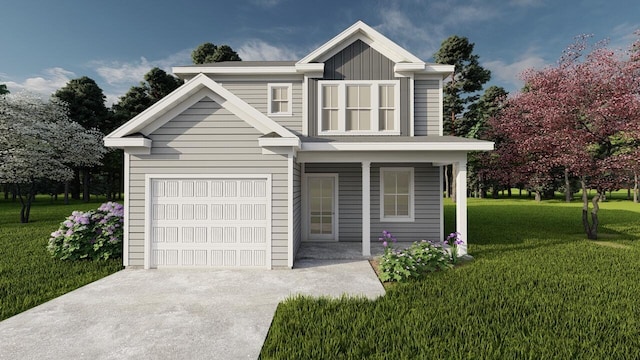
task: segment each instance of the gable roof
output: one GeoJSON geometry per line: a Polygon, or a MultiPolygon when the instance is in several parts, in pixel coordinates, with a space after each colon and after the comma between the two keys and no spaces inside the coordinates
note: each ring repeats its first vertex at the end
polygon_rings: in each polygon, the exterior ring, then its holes
{"type": "Polygon", "coordinates": [[[216,82],[204,74],[200,73],[177,89],[132,119],[104,137],[105,146],[114,147],[142,147],[149,148],[152,140],[148,139],[143,142],[139,136],[131,136],[137,134],[148,135],[177,115],[205,97],[209,97],[259,131],[264,134],[274,133],[283,138],[298,138],[297,136],[248,104],[216,82]]]}
{"type": "Polygon", "coordinates": [[[325,61],[356,40],[361,40],[391,60],[396,63],[424,63],[423,61],[405,49],[401,47],[377,31],[361,21],[357,22],[300,60],[297,64],[306,64],[325,61]]]}

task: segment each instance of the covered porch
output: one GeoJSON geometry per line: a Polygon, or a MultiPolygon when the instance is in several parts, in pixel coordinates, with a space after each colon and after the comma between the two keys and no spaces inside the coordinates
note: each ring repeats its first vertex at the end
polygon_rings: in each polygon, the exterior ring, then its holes
{"type": "MultiPolygon", "coordinates": [[[[420,142],[398,143],[388,149],[385,143],[377,142],[363,147],[363,143],[339,143],[332,146],[326,142],[305,147],[303,142],[302,150],[298,151],[296,160],[300,165],[300,174],[302,187],[301,224],[302,229],[296,258],[312,258],[318,256],[345,258],[368,258],[382,253],[383,249],[378,240],[381,230],[389,230],[397,236],[399,241],[409,243],[422,239],[439,241],[445,238],[442,198],[443,165],[456,164],[456,230],[465,244],[458,247],[459,255],[467,255],[467,200],[466,196],[467,180],[467,149],[459,145],[456,149],[420,142]],[[311,218],[318,213],[311,213],[309,194],[309,179],[321,173],[327,176],[337,174],[338,179],[345,164],[349,164],[351,180],[335,181],[336,193],[351,197],[351,201],[345,205],[335,207],[334,214],[336,221],[330,224],[336,234],[325,239],[310,236],[312,228],[316,229],[326,225],[311,218]],[[404,220],[384,219],[382,214],[381,177],[382,169],[391,166],[398,168],[415,168],[415,190],[419,190],[411,201],[416,201],[416,212],[404,220]],[[435,169],[435,180],[431,178],[429,188],[421,188],[426,173],[420,169],[431,167],[435,169]],[[429,212],[428,224],[422,224],[425,218],[419,216],[418,211],[429,212]],[[396,234],[393,229],[402,229],[403,234],[396,234]],[[348,184],[357,188],[345,189],[348,184]],[[357,182],[353,181],[353,176],[357,176],[357,182]],[[349,220],[348,225],[340,223],[349,220]],[[332,163],[337,167],[332,170],[332,163]],[[347,144],[347,149],[341,148],[347,144]]],[[[479,144],[473,141],[475,151],[479,144]]]]}

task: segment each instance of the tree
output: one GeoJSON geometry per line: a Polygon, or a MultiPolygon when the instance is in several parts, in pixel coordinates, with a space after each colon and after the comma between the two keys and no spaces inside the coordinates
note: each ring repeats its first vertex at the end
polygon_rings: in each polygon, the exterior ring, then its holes
{"type": "Polygon", "coordinates": [[[492,122],[494,128],[509,138],[511,147],[501,149],[504,155],[515,159],[520,173],[529,180],[529,185],[538,191],[560,174],[578,179],[581,185],[583,206],[582,219],[584,229],[589,239],[597,239],[599,200],[605,191],[619,188],[624,181],[625,159],[635,152],[640,141],[640,64],[639,57],[632,52],[624,57],[598,43],[589,53],[587,39],[583,37],[567,49],[557,65],[540,70],[530,70],[523,75],[526,85],[526,90],[508,100],[507,105],[492,122]],[[591,200],[592,206],[590,219],[588,189],[597,191],[591,200]]]}
{"type": "Polygon", "coordinates": [[[144,75],[144,81],[137,86],[133,86],[124,96],[120,97],[119,102],[113,105],[112,110],[115,118],[115,122],[109,132],[137,115],[182,85],[183,81],[159,68],[155,67],[144,75]]]}
{"type": "Polygon", "coordinates": [[[10,93],[8,89],[7,88],[6,84],[0,84],[0,95],[8,94],[10,93]]]}
{"type": "MultiPolygon", "coordinates": [[[[69,116],[72,120],[80,124],[86,129],[91,129],[96,128],[105,133],[105,130],[108,126],[109,113],[105,105],[105,96],[102,90],[93,79],[85,76],[79,78],[70,80],[65,86],[54,93],[54,97],[68,104],[69,116]]],[[[83,176],[82,186],[83,190],[83,201],[89,201],[91,172],[89,167],[75,169],[73,185],[71,191],[72,197],[76,199],[80,198],[80,172],[83,176]]],[[[65,202],[68,202],[67,191],[65,187],[65,202]]]]}
{"type": "MultiPolygon", "coordinates": [[[[454,65],[454,71],[449,82],[445,84],[443,104],[445,116],[443,125],[445,135],[462,136],[467,136],[467,133],[461,132],[459,122],[463,119],[462,114],[468,104],[478,99],[478,91],[482,90],[483,85],[490,80],[491,72],[479,65],[479,56],[473,54],[474,46],[467,38],[453,35],[443,41],[440,48],[434,55],[434,59],[437,63],[454,65]]],[[[455,200],[455,177],[453,177],[451,189],[446,192],[455,200]]],[[[447,169],[446,174],[447,188],[449,184],[447,169]]],[[[474,124],[467,124],[467,128],[472,128],[474,124]]]]}
{"type": "Polygon", "coordinates": [[[230,46],[226,45],[216,46],[214,43],[207,42],[200,45],[195,49],[193,51],[191,55],[194,64],[202,64],[219,62],[228,61],[241,61],[241,58],[239,56],[230,46]]]}
{"type": "Polygon", "coordinates": [[[98,130],[92,129],[87,130],[69,118],[67,105],[53,97],[48,103],[32,95],[22,93],[0,98],[0,181],[13,184],[22,206],[19,220],[23,223],[28,222],[32,203],[36,194],[36,187],[39,182],[48,180],[55,181],[67,181],[74,176],[72,167],[86,167],[98,165],[105,150],[101,143],[102,135],[98,130]]]}

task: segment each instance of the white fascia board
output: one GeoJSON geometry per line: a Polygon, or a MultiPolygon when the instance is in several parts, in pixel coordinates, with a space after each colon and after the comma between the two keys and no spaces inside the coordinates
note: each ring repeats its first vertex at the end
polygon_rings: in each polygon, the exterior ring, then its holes
{"type": "Polygon", "coordinates": [[[300,148],[301,143],[299,137],[276,138],[272,138],[266,137],[268,138],[259,138],[258,140],[259,146],[264,147],[289,147],[300,148]]]}
{"type": "Polygon", "coordinates": [[[297,64],[303,64],[315,62],[320,60],[333,50],[337,46],[346,40],[352,37],[357,38],[359,33],[372,41],[365,41],[372,47],[395,62],[405,61],[406,62],[421,62],[421,60],[380,33],[361,21],[357,22],[300,60],[297,64]]]}
{"type": "Polygon", "coordinates": [[[294,66],[231,66],[227,67],[213,66],[181,66],[177,67],[173,67],[172,72],[177,75],[184,75],[204,73],[205,74],[218,74],[222,75],[226,74],[243,75],[277,74],[296,74],[298,69],[294,66]]]}
{"type": "Polygon", "coordinates": [[[200,90],[202,86],[199,82],[199,77],[197,76],[192,79],[142,112],[106,136],[112,138],[124,137],[132,134],[138,132],[148,124],[150,119],[154,119],[160,116],[172,108],[171,104],[183,101],[190,96],[200,90]]]}
{"type": "Polygon", "coordinates": [[[294,66],[298,72],[303,74],[307,77],[312,78],[322,78],[324,74],[324,63],[298,63],[294,66]]]}
{"type": "Polygon", "coordinates": [[[378,142],[364,142],[360,143],[346,142],[333,142],[329,143],[325,142],[302,143],[301,151],[379,151],[383,147],[385,151],[486,151],[494,149],[494,142],[482,141],[484,142],[422,142],[418,143],[414,142],[409,143],[405,142],[399,143],[395,143],[389,142],[382,144],[378,142]]]}
{"type": "Polygon", "coordinates": [[[147,138],[141,137],[119,138],[113,138],[107,136],[107,137],[103,138],[104,146],[107,147],[119,148],[134,147],[138,147],[151,148],[152,144],[152,140],[147,138]]]}
{"type": "Polygon", "coordinates": [[[412,72],[424,70],[426,65],[424,62],[413,62],[411,63],[396,63],[394,67],[394,71],[397,72],[412,72]]]}
{"type": "Polygon", "coordinates": [[[439,77],[443,79],[449,76],[453,73],[455,69],[455,65],[437,64],[425,64],[425,68],[417,72],[417,74],[439,74],[439,77]]]}
{"type": "Polygon", "coordinates": [[[178,104],[184,101],[204,88],[208,88],[212,92],[213,100],[217,102],[248,123],[264,134],[274,132],[284,138],[295,137],[295,135],[288,130],[245,102],[225,88],[204,74],[200,73],[189,81],[108,135],[107,138],[123,138],[128,135],[138,132],[172,109],[178,104]]]}

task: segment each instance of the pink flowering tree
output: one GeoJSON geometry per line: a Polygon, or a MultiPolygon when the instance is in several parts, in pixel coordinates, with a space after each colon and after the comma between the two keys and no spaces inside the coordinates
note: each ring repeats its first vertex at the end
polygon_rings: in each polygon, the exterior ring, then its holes
{"type": "Polygon", "coordinates": [[[571,178],[579,180],[582,190],[583,210],[582,219],[585,231],[589,239],[597,239],[598,217],[598,202],[604,191],[620,188],[628,177],[633,155],[637,153],[640,141],[640,53],[637,42],[625,53],[610,50],[601,43],[589,48],[587,37],[582,37],[565,51],[557,65],[540,70],[529,70],[522,75],[526,85],[524,90],[509,100],[501,113],[490,122],[494,130],[508,138],[507,146],[498,149],[501,158],[512,160],[511,165],[535,192],[542,191],[545,185],[558,178],[558,174],[563,174],[568,192],[571,178]],[[592,206],[589,219],[588,189],[597,191],[591,200],[592,206]]]}

